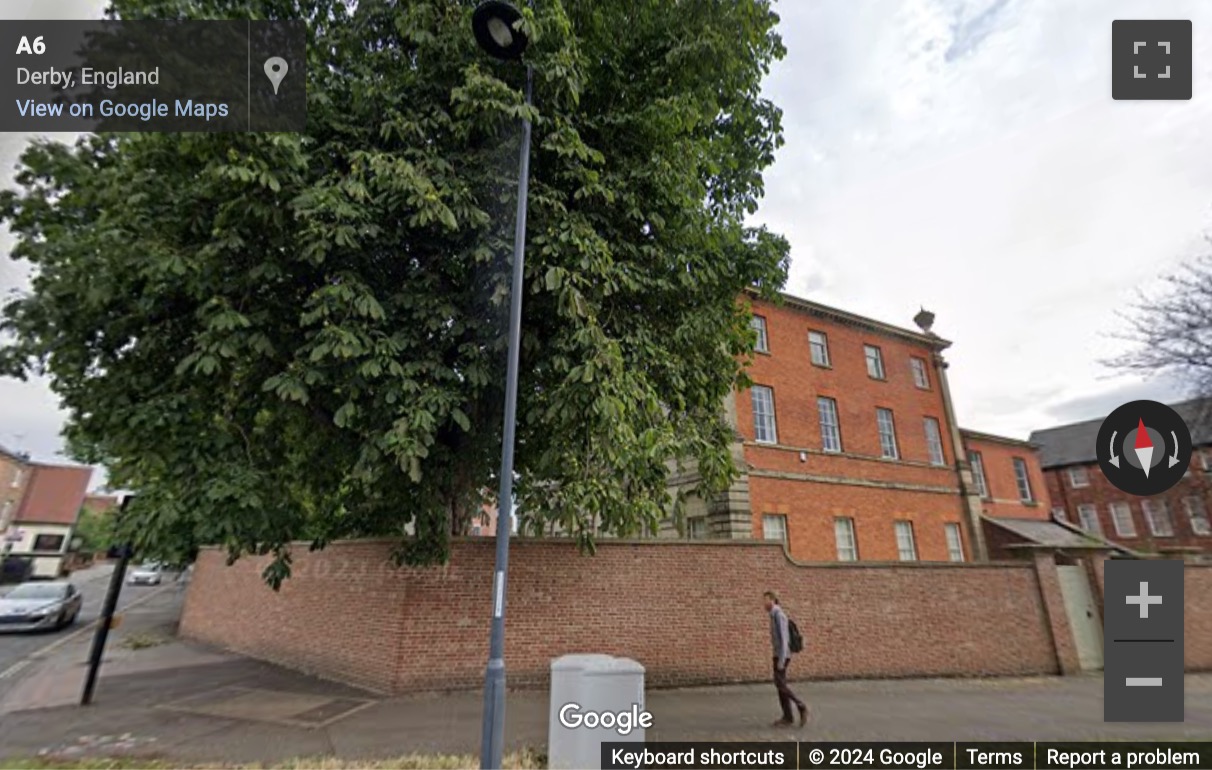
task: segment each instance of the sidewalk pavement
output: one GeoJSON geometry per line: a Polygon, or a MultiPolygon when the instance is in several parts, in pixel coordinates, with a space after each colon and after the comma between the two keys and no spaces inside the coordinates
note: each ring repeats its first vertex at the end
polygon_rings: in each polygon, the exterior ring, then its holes
{"type": "MultiPolygon", "coordinates": [[[[316,678],[173,637],[183,592],[171,584],[125,614],[122,625],[111,634],[92,706],[78,707],[91,635],[65,645],[32,669],[0,702],[0,759],[47,754],[62,756],[124,755],[181,762],[266,763],[326,755],[348,760],[388,758],[411,753],[478,754],[483,696],[477,691],[386,697],[316,678]]],[[[769,684],[648,691],[646,704],[655,721],[647,740],[991,740],[1205,739],[1212,727],[1212,674],[1187,675],[1187,721],[1182,724],[1134,724],[1102,723],[1102,676],[1048,677],[1024,679],[801,682],[792,685],[814,708],[815,718],[804,730],[775,730],[768,725],[778,715],[775,691],[769,684]]],[[[512,692],[507,705],[507,751],[546,744],[547,692],[512,692]]]]}

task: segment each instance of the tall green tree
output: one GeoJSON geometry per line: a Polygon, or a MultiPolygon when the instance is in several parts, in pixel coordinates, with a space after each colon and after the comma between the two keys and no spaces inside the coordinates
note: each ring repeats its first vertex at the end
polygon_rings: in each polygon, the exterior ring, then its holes
{"type": "Polygon", "coordinates": [[[93,552],[104,551],[116,544],[113,536],[116,512],[104,512],[86,507],[81,510],[72,534],[81,539],[80,552],[93,552]]]}
{"type": "Polygon", "coordinates": [[[436,563],[448,557],[449,541],[497,488],[520,117],[534,120],[516,470],[523,527],[536,531],[555,521],[591,550],[594,531],[625,536],[653,530],[666,511],[668,460],[696,460],[708,495],[734,478],[721,402],[744,378],[744,363],[753,343],[742,291],[776,292],[786,279],[787,242],[745,222],[763,193],[762,174],[781,142],[780,110],[760,95],[760,80],[784,51],[768,0],[543,0],[524,10],[535,82],[533,108],[522,101],[523,67],[489,60],[471,38],[469,0],[117,0],[110,12],[120,18],[306,18],[310,24],[306,134],[146,134],[89,136],[72,147],[42,142],[25,152],[18,190],[0,198],[0,215],[19,239],[13,254],[37,268],[32,291],[4,307],[2,370],[15,377],[45,371],[70,414],[67,437],[80,460],[106,464],[114,485],[140,491],[123,526],[144,549],[223,543],[233,559],[246,552],[277,555],[265,578],[275,586],[289,574],[291,541],[400,534],[399,560],[436,563]]]}

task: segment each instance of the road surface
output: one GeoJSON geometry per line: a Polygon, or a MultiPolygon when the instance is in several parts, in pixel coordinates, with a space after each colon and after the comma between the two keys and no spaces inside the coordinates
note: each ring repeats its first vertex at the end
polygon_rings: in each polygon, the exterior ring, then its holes
{"type": "MultiPolygon", "coordinates": [[[[16,678],[20,664],[39,650],[84,627],[100,615],[113,567],[109,564],[104,564],[73,573],[70,579],[79,589],[83,596],[82,608],[76,623],[59,631],[0,634],[0,693],[4,692],[16,678]]],[[[117,608],[119,612],[130,602],[153,591],[156,587],[123,585],[117,608]]],[[[0,594],[8,591],[12,586],[0,587],[0,594]]],[[[171,575],[165,579],[172,581],[171,575]]]]}

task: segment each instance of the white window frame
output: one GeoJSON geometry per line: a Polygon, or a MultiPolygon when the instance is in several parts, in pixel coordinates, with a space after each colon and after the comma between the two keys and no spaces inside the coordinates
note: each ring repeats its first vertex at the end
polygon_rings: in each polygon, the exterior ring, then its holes
{"type": "Polygon", "coordinates": [[[925,359],[915,356],[911,356],[911,369],[915,385],[918,389],[930,390],[930,381],[927,363],[925,359]]]}
{"type": "Polygon", "coordinates": [[[844,447],[840,430],[840,419],[836,399],[825,396],[818,396],[817,400],[818,410],[818,421],[820,426],[822,446],[823,451],[833,453],[841,453],[844,447]],[[831,446],[831,441],[836,444],[836,446],[831,446]],[[827,430],[832,428],[832,434],[827,430]]]}
{"type": "Polygon", "coordinates": [[[687,518],[687,535],[689,539],[705,539],[707,535],[706,516],[695,516],[687,518]]]}
{"type": "Polygon", "coordinates": [[[882,357],[882,351],[878,346],[870,345],[864,345],[864,353],[866,364],[867,373],[870,378],[880,380],[886,380],[886,371],[882,357]],[[873,374],[873,364],[876,371],[873,374]]]}
{"type": "Polygon", "coordinates": [[[774,444],[778,443],[777,423],[773,388],[762,385],[753,385],[752,390],[751,401],[752,405],[754,425],[754,439],[756,443],[774,444]],[[761,403],[760,396],[766,396],[768,403],[761,403]],[[764,409],[768,404],[768,415],[764,409]],[[768,417],[768,425],[764,420],[768,417]],[[766,437],[764,433],[770,433],[766,437]]]}
{"type": "Polygon", "coordinates": [[[1024,503],[1032,503],[1036,502],[1030,480],[1029,467],[1025,459],[1015,456],[1012,460],[1020,501],[1024,503]]]}
{"type": "Polygon", "coordinates": [[[755,351],[765,353],[770,353],[767,329],[767,322],[765,316],[755,315],[751,319],[750,324],[752,329],[757,332],[757,340],[755,344],[755,351]]]}
{"type": "Polygon", "coordinates": [[[17,467],[10,485],[11,488],[18,488],[23,482],[25,477],[26,469],[22,467],[17,467]]]}
{"type": "Polygon", "coordinates": [[[769,541],[777,541],[786,544],[788,539],[787,516],[784,514],[763,514],[762,519],[763,539],[769,541]],[[771,526],[776,524],[775,529],[781,530],[781,534],[775,537],[771,537],[771,526]]]}
{"type": "Polygon", "coordinates": [[[1102,535],[1102,531],[1101,522],[1099,518],[1097,505],[1093,504],[1079,504],[1077,507],[1079,524],[1082,529],[1096,535],[1102,535]]]}
{"type": "Polygon", "coordinates": [[[1142,511],[1151,535],[1155,537],[1174,537],[1174,531],[1173,518],[1164,500],[1144,499],[1141,503],[1142,511]],[[1159,522],[1163,524],[1168,531],[1160,531],[1159,522]]]}
{"type": "Polygon", "coordinates": [[[1126,502],[1114,502],[1109,505],[1109,510],[1116,536],[1120,537],[1133,538],[1137,537],[1137,532],[1130,504],[1126,502]]]}
{"type": "Polygon", "coordinates": [[[828,335],[824,332],[813,330],[809,330],[810,361],[813,365],[824,367],[831,367],[831,361],[828,342],[828,335]],[[818,361],[816,353],[818,346],[823,360],[818,361]],[[819,336],[819,340],[813,339],[819,336]]]}
{"type": "Polygon", "coordinates": [[[1186,514],[1193,534],[1199,536],[1212,535],[1212,524],[1209,520],[1206,506],[1202,497],[1198,496],[1189,496],[1184,498],[1184,510],[1186,514]],[[1197,511],[1192,511],[1192,503],[1197,504],[1197,511]]]}
{"type": "Polygon", "coordinates": [[[1072,466],[1067,471],[1067,475],[1069,480],[1070,488],[1075,489],[1085,488],[1089,486],[1089,477],[1087,469],[1083,466],[1072,466]]]}
{"type": "Polygon", "coordinates": [[[854,518],[846,517],[836,517],[834,521],[835,542],[839,561],[846,562],[854,562],[859,560],[854,518]]]}
{"type": "Polygon", "coordinates": [[[923,422],[929,461],[932,466],[946,466],[946,460],[941,431],[941,423],[936,417],[925,417],[923,422]]]}
{"type": "Polygon", "coordinates": [[[973,473],[973,478],[979,494],[982,499],[989,500],[991,497],[983,464],[983,457],[980,451],[970,450],[968,453],[968,460],[973,473]]]}
{"type": "Polygon", "coordinates": [[[888,459],[900,459],[895,427],[895,416],[892,409],[878,406],[876,410],[877,424],[877,431],[879,436],[881,448],[881,457],[888,459]]]}
{"type": "Polygon", "coordinates": [[[964,562],[965,558],[962,532],[960,524],[952,522],[944,523],[945,535],[950,561],[955,562],[964,562]]]}
{"type": "Polygon", "coordinates": [[[1068,522],[1069,520],[1067,510],[1062,506],[1052,507],[1052,515],[1056,520],[1068,522]]]}
{"type": "Polygon", "coordinates": [[[900,561],[918,561],[918,556],[912,522],[907,520],[896,520],[894,526],[898,551],[898,557],[900,561]]]}

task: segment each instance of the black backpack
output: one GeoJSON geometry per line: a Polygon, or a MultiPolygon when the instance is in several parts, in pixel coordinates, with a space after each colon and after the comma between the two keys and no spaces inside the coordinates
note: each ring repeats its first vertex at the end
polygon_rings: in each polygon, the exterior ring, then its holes
{"type": "Polygon", "coordinates": [[[803,639],[799,630],[794,621],[788,618],[789,642],[789,648],[792,653],[800,653],[803,649],[803,639]]]}

